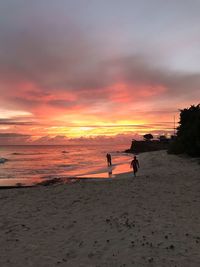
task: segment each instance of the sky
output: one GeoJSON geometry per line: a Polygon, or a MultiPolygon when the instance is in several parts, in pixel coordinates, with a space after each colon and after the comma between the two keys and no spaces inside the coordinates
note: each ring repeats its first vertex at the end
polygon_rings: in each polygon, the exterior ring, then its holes
{"type": "Polygon", "coordinates": [[[155,136],[162,134],[172,135],[174,115],[178,126],[179,110],[200,102],[200,18],[199,14],[200,6],[200,0],[58,0],[0,0],[0,144],[61,144],[75,141],[86,142],[95,140],[99,142],[114,140],[122,141],[140,137],[146,133],[151,133],[155,136]]]}

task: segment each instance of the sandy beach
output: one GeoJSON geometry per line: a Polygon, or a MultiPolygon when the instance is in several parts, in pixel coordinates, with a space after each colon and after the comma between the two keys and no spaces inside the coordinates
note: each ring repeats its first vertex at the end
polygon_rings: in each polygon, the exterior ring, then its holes
{"type": "Polygon", "coordinates": [[[26,266],[48,267],[52,266],[97,267],[147,266],[186,267],[200,267],[200,165],[198,159],[169,155],[164,151],[143,153],[139,156],[141,168],[136,178],[130,173],[122,174],[113,179],[95,180],[81,180],[73,184],[67,184],[16,189],[0,190],[0,267],[13,266],[19,267],[26,266]]]}

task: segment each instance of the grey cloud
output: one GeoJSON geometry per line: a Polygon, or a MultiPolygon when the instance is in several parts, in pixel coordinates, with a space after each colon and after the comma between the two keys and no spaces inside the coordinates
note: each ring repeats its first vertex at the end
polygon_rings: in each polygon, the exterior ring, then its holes
{"type": "Polygon", "coordinates": [[[37,140],[30,142],[33,144],[42,144],[46,145],[44,144],[52,145],[61,144],[65,144],[69,139],[65,136],[59,135],[54,137],[48,136],[44,136],[40,138],[37,139],[37,140]]]}
{"type": "Polygon", "coordinates": [[[32,136],[25,134],[11,133],[0,133],[0,138],[28,138],[32,136]]]}
{"type": "Polygon", "coordinates": [[[0,125],[10,125],[17,126],[15,125],[28,126],[33,125],[37,125],[39,124],[33,121],[27,121],[27,118],[24,119],[26,120],[20,119],[22,118],[16,119],[18,118],[12,119],[4,119],[0,118],[0,125]]]}
{"type": "Polygon", "coordinates": [[[14,145],[29,144],[29,143],[31,140],[31,135],[18,133],[8,132],[2,132],[4,133],[0,133],[0,144],[3,145],[14,145]]]}
{"type": "Polygon", "coordinates": [[[15,106],[19,108],[22,108],[26,110],[31,110],[36,107],[39,107],[43,102],[42,98],[37,100],[35,99],[28,99],[22,95],[20,97],[20,95],[17,97],[9,97],[9,100],[8,98],[6,106],[11,109],[15,108],[15,106]]]}
{"type": "MultiPolygon", "coordinates": [[[[172,95],[179,95],[183,93],[190,95],[192,89],[195,95],[199,89],[200,81],[200,73],[189,73],[174,71],[165,68],[156,64],[153,60],[153,58],[147,55],[137,54],[139,55],[130,55],[126,57],[120,57],[110,62],[110,65],[115,67],[117,70],[117,74],[122,76],[124,80],[130,84],[137,84],[153,86],[164,86],[167,90],[167,94],[172,95]]],[[[160,62],[163,59],[159,58],[160,62]]]]}
{"type": "MultiPolygon", "coordinates": [[[[41,87],[50,89],[52,88],[73,87],[73,89],[82,86],[97,86],[97,80],[93,81],[93,76],[96,77],[94,67],[96,54],[93,58],[91,43],[79,28],[67,21],[65,25],[59,24],[58,25],[54,24],[50,29],[47,21],[39,21],[34,25],[13,25],[9,27],[5,23],[5,28],[0,27],[0,39],[1,37],[0,54],[1,63],[0,65],[1,75],[0,80],[17,82],[31,81],[41,87]]],[[[98,83],[101,87],[103,80],[99,79],[98,83]]]]}

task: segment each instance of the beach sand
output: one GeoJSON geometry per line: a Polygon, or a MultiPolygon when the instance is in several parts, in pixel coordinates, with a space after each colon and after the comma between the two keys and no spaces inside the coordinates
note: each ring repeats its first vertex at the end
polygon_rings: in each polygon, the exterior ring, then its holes
{"type": "Polygon", "coordinates": [[[200,267],[200,166],[197,159],[169,155],[164,151],[157,152],[144,153],[139,156],[141,168],[136,178],[130,173],[122,174],[113,179],[95,180],[82,180],[72,184],[56,185],[14,189],[0,190],[0,267],[13,266],[19,267],[26,266],[46,267],[53,266],[97,267],[110,266],[133,266],[200,267]]]}

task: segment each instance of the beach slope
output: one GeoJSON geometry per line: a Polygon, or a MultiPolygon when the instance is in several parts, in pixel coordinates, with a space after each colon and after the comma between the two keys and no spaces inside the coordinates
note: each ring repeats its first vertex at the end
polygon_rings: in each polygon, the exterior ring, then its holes
{"type": "Polygon", "coordinates": [[[73,184],[34,187],[30,188],[0,190],[0,242],[1,246],[0,261],[0,266],[35,266],[39,267],[60,266],[108,267],[133,266],[139,267],[144,266],[165,266],[196,267],[200,266],[200,219],[199,215],[200,207],[200,167],[198,160],[194,159],[169,155],[164,151],[142,153],[139,157],[141,168],[136,179],[131,173],[119,175],[114,179],[102,180],[83,180],[73,184]]]}

